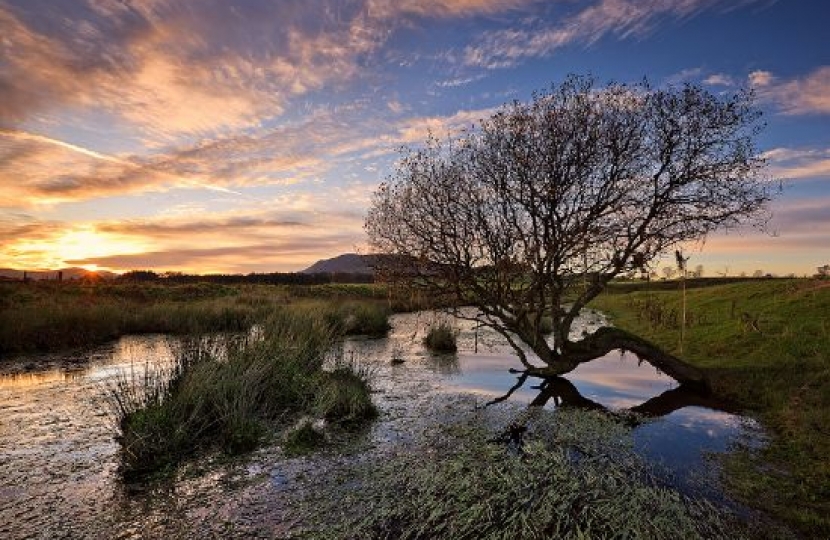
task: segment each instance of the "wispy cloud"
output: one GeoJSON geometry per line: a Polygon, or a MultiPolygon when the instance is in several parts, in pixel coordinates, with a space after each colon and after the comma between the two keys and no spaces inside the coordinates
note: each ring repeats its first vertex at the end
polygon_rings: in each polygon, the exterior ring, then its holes
{"type": "Polygon", "coordinates": [[[149,155],[111,156],[45,136],[19,131],[0,130],[0,164],[0,207],[33,207],[119,195],[132,195],[176,189],[206,189],[233,193],[247,187],[273,185],[290,185],[320,178],[353,155],[367,157],[391,154],[402,144],[416,144],[424,141],[430,132],[441,135],[461,130],[490,115],[491,110],[463,110],[446,117],[401,116],[402,111],[367,116],[365,106],[356,106],[349,110],[322,109],[308,114],[302,121],[262,130],[256,134],[230,135],[172,148],[149,155]]]}
{"type": "Polygon", "coordinates": [[[203,0],[197,9],[183,7],[180,2],[169,0],[141,1],[119,4],[90,0],[55,4],[49,11],[35,12],[22,3],[0,4],[0,24],[4,38],[0,43],[0,104],[0,123],[8,128],[38,112],[50,113],[65,105],[104,112],[158,140],[168,140],[180,134],[203,135],[257,124],[263,119],[281,114],[288,99],[319,88],[328,83],[350,79],[360,72],[359,57],[370,53],[385,40],[387,23],[369,17],[365,6],[359,2],[333,3],[322,1],[278,3],[259,0],[235,5],[219,0],[203,0]]]}
{"type": "Polygon", "coordinates": [[[451,88],[464,86],[478,81],[483,79],[486,76],[483,74],[479,74],[474,76],[458,77],[452,78],[439,81],[436,84],[437,87],[446,88],[451,88]]]}
{"type": "Polygon", "coordinates": [[[414,15],[430,17],[453,17],[500,13],[525,7],[531,4],[540,3],[540,0],[369,0],[368,5],[370,12],[377,16],[394,17],[409,15],[414,15]]]}
{"type": "Polygon", "coordinates": [[[752,3],[756,0],[744,0],[738,3],[721,0],[685,0],[674,2],[662,0],[600,0],[590,6],[580,10],[568,17],[552,23],[541,23],[535,20],[532,25],[489,32],[482,36],[477,44],[468,46],[464,52],[464,62],[468,65],[494,69],[509,67],[530,58],[547,56],[568,45],[575,44],[590,45],[609,35],[621,39],[645,37],[654,31],[667,19],[680,19],[692,17],[706,10],[715,8],[730,9],[745,4],[752,3]]]}
{"type": "Polygon", "coordinates": [[[798,149],[781,147],[767,151],[762,155],[770,162],[770,172],[777,177],[788,179],[822,179],[830,181],[830,148],[820,149],[798,149]]]}
{"type": "Polygon", "coordinates": [[[803,77],[786,80],[781,80],[771,72],[760,70],[750,73],[748,81],[761,98],[777,105],[784,114],[794,115],[809,114],[830,114],[830,66],[822,66],[803,77]]]}

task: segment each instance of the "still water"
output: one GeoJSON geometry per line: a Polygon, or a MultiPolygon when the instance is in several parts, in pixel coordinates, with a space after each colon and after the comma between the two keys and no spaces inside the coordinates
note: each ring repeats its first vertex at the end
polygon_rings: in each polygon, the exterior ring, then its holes
{"type": "MultiPolygon", "coordinates": [[[[292,494],[321,479],[328,471],[351,460],[380,458],[414,443],[429,424],[439,422],[443,411],[480,405],[505,394],[518,380],[508,369],[522,367],[499,337],[468,322],[433,312],[394,315],[390,334],[384,339],[348,339],[343,346],[344,352],[373,367],[374,397],[383,414],[361,436],[359,453],[330,453],[287,459],[277,443],[236,460],[203,459],[184,468],[175,480],[160,484],[127,487],[118,479],[116,430],[103,394],[116,377],[142,373],[147,366],[164,365],[169,360],[176,342],[164,336],[131,336],[83,353],[7,358],[0,363],[0,538],[169,538],[247,536],[280,537],[305,519],[293,511],[292,494]],[[437,356],[427,352],[421,343],[429,325],[446,318],[459,330],[459,353],[437,356]]],[[[756,423],[733,413],[696,404],[642,420],[633,431],[636,449],[660,467],[665,467],[680,486],[717,493],[716,478],[708,454],[726,450],[735,443],[758,445],[763,438],[756,423]]],[[[612,410],[634,407],[676,389],[676,382],[632,356],[614,353],[580,367],[566,377],[582,397],[612,410]]],[[[530,379],[505,402],[514,406],[531,403],[539,397],[538,381],[530,379]]],[[[604,323],[600,314],[587,312],[575,331],[590,331],[604,323]]],[[[544,407],[555,408],[557,399],[546,399],[544,407]]]]}

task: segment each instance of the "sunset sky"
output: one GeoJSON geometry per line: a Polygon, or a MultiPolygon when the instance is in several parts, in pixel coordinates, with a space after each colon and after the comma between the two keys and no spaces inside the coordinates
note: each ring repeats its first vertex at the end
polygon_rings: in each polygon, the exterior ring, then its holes
{"type": "Polygon", "coordinates": [[[774,216],[767,234],[753,230],[710,237],[703,246],[690,246],[691,266],[703,264],[708,275],[756,271],[805,274],[830,261],[830,2],[815,0],[211,0],[0,0],[0,267],[28,269],[80,266],[118,270],[143,269],[238,273],[299,270],[319,259],[358,249],[364,244],[363,221],[372,191],[392,171],[399,146],[421,143],[430,129],[440,135],[469,126],[507,100],[524,99],[570,73],[591,73],[601,81],[639,81],[645,76],[656,86],[692,81],[719,93],[754,87],[768,126],[757,142],[768,159],[772,176],[784,179],[784,193],[773,205],[774,216]]]}

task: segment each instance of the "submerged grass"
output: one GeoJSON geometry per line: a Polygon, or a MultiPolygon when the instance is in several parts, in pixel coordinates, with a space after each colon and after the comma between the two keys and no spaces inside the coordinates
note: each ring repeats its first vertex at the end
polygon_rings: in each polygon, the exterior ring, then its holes
{"type": "Polygon", "coordinates": [[[631,451],[629,430],[600,414],[583,411],[560,411],[554,414],[540,410],[521,452],[511,451],[502,444],[494,443],[494,432],[482,418],[467,418],[443,427],[424,448],[411,449],[381,463],[359,464],[341,473],[348,488],[341,488],[345,493],[316,498],[312,493],[305,502],[322,521],[301,532],[302,538],[385,539],[465,539],[620,538],[665,539],[682,538],[743,538],[747,532],[733,515],[703,500],[688,497],[660,483],[631,451]]]}
{"type": "Polygon", "coordinates": [[[259,331],[244,337],[202,338],[180,350],[170,371],[143,375],[138,380],[123,379],[109,390],[109,395],[118,419],[122,452],[122,471],[126,477],[133,478],[168,469],[199,451],[217,447],[230,454],[248,451],[254,447],[279,424],[301,413],[318,412],[333,421],[353,422],[371,417],[375,410],[371,402],[366,374],[354,364],[339,362],[331,372],[322,369],[336,333],[324,316],[302,310],[282,309],[276,311],[263,323],[259,331]]]}
{"type": "Polygon", "coordinates": [[[595,306],[610,316],[614,324],[643,336],[696,365],[705,369],[715,392],[736,401],[757,413],[772,435],[772,442],[759,452],[748,451],[735,453],[726,462],[727,480],[734,493],[751,505],[762,508],[798,526],[803,533],[819,538],[830,538],[830,364],[830,281],[803,279],[751,280],[687,290],[687,326],[681,355],[679,324],[675,315],[681,308],[679,290],[646,290],[616,295],[613,290],[597,299],[595,306]]]}

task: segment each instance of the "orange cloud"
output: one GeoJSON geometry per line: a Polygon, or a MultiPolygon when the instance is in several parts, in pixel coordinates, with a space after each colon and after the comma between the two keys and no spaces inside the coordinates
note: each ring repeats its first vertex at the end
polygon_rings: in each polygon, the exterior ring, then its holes
{"type": "Polygon", "coordinates": [[[363,208],[370,194],[370,185],[353,184],[323,193],[309,192],[282,196],[261,204],[261,208],[208,213],[197,208],[180,216],[76,223],[56,221],[40,221],[26,215],[0,221],[0,258],[4,265],[22,268],[55,268],[70,265],[95,266],[117,270],[144,268],[198,272],[239,272],[301,269],[314,260],[335,255],[345,250],[352,250],[363,244],[363,208]]]}

